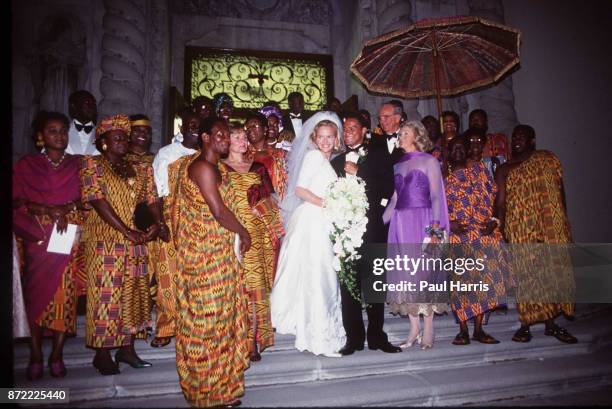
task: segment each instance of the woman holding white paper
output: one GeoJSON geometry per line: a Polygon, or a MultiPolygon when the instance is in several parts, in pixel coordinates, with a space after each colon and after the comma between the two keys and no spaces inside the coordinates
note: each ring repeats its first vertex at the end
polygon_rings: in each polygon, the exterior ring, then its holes
{"type": "Polygon", "coordinates": [[[30,362],[27,369],[27,379],[34,380],[43,377],[42,336],[50,330],[53,334],[53,350],[48,359],[50,374],[55,377],[66,376],[66,369],[62,359],[62,352],[67,333],[75,333],[76,311],[76,292],[74,280],[73,252],[69,249],[68,254],[48,251],[52,231],[66,232],[69,225],[81,224],[83,220],[80,201],[79,180],[79,157],[64,153],[68,143],[69,120],[65,115],[55,112],[41,112],[34,124],[36,135],[36,147],[45,149],[40,154],[26,155],[15,164],[13,171],[13,231],[23,242],[25,258],[23,280],[24,298],[31,335],[31,345],[30,362]]]}

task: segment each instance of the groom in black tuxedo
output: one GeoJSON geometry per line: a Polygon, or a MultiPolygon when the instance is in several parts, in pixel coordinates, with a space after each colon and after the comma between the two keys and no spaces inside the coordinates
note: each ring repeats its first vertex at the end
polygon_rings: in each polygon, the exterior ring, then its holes
{"type": "MultiPolygon", "coordinates": [[[[381,218],[387,202],[394,191],[393,169],[388,152],[379,147],[364,144],[364,138],[368,129],[363,118],[356,114],[346,114],[344,120],[344,140],[347,147],[347,151],[333,159],[331,163],[338,176],[345,177],[347,173],[356,175],[364,180],[366,185],[366,193],[369,205],[367,213],[368,221],[363,239],[363,243],[385,243],[387,239],[387,230],[381,218]],[[346,157],[349,151],[366,154],[355,162],[347,161],[346,157]]],[[[387,335],[383,330],[384,318],[384,304],[380,303],[372,304],[366,309],[368,320],[367,335],[362,317],[361,302],[354,299],[344,285],[341,283],[342,316],[347,338],[346,344],[339,352],[343,355],[349,355],[358,350],[362,350],[367,336],[368,348],[375,350],[379,349],[388,353],[401,352],[401,348],[394,346],[389,343],[387,335]]],[[[366,266],[362,258],[357,263],[357,287],[360,293],[361,287],[360,277],[368,271],[363,271],[366,266]]]]}

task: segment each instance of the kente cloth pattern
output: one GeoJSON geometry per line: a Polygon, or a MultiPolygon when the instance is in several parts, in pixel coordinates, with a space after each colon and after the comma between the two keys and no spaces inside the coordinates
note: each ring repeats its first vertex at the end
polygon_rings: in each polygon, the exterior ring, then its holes
{"type": "Polygon", "coordinates": [[[274,335],[271,322],[270,301],[270,294],[273,282],[273,274],[275,258],[275,251],[263,220],[254,214],[246,193],[254,186],[262,185],[261,176],[255,172],[240,173],[234,171],[229,173],[230,182],[235,193],[237,213],[238,218],[251,236],[251,248],[243,256],[242,267],[249,299],[248,312],[249,323],[248,338],[249,352],[254,351],[254,341],[261,351],[274,344],[274,335]]]}
{"type": "MultiPolygon", "coordinates": [[[[95,348],[114,348],[129,345],[131,341],[131,335],[141,338],[146,337],[146,327],[150,325],[151,304],[149,286],[147,247],[143,245],[136,245],[127,240],[123,234],[106,223],[95,210],[91,210],[84,229],[85,256],[88,275],[87,288],[86,345],[95,348]]],[[[134,228],[132,217],[137,203],[144,202],[151,204],[156,201],[156,190],[151,166],[146,164],[130,163],[134,170],[136,176],[124,179],[115,174],[104,155],[83,157],[81,171],[82,200],[88,207],[91,200],[105,199],[114,210],[118,217],[130,228],[134,228]]]]}
{"type": "Polygon", "coordinates": [[[256,151],[251,147],[247,153],[247,158],[252,159],[263,164],[265,167],[271,179],[274,190],[282,201],[285,194],[288,178],[286,167],[286,156],[287,154],[285,150],[276,148],[271,146],[267,146],[263,151],[256,151]]]}
{"type": "Polygon", "coordinates": [[[175,323],[178,317],[177,292],[178,276],[179,272],[177,268],[177,252],[174,241],[174,233],[172,220],[173,214],[176,210],[175,203],[178,173],[181,163],[189,158],[185,156],[171,163],[168,167],[168,178],[169,194],[163,198],[163,208],[164,220],[170,231],[170,241],[167,243],[163,241],[159,240],[159,250],[157,262],[156,277],[157,284],[154,298],[156,302],[156,314],[155,337],[171,337],[175,335],[176,328],[175,323]]]}
{"type": "Polygon", "coordinates": [[[483,148],[483,157],[492,157],[503,156],[507,160],[511,159],[511,150],[510,145],[507,136],[501,133],[495,133],[493,134],[487,134],[487,139],[483,148]]]}
{"type": "Polygon", "coordinates": [[[491,220],[497,187],[495,183],[483,162],[477,162],[468,168],[455,170],[447,176],[445,187],[450,219],[463,224],[467,229],[466,233],[456,234],[451,232],[450,243],[454,245],[451,250],[461,254],[456,256],[485,260],[485,269],[481,271],[473,269],[462,274],[449,273],[452,280],[464,284],[488,284],[489,291],[475,291],[467,292],[454,290],[450,292],[450,301],[451,307],[457,319],[461,321],[465,321],[495,308],[505,303],[506,287],[506,280],[505,275],[508,271],[508,263],[502,247],[503,239],[497,226],[491,235],[483,235],[480,231],[491,220]]]}
{"type": "Polygon", "coordinates": [[[131,131],[131,123],[128,116],[121,114],[106,117],[100,120],[96,128],[96,139],[100,137],[104,133],[114,130],[119,130],[124,131],[126,135],[130,135],[131,131]]]}
{"type": "MultiPolygon", "coordinates": [[[[180,385],[187,401],[193,406],[204,407],[219,405],[233,400],[244,394],[244,372],[248,365],[247,323],[247,295],[244,286],[244,279],[234,252],[235,234],[221,226],[213,216],[197,185],[188,176],[188,167],[199,155],[194,155],[181,163],[177,185],[177,227],[175,231],[175,239],[177,243],[179,276],[177,288],[178,314],[176,333],[176,359],[180,385]]],[[[236,214],[236,198],[229,182],[227,172],[221,167],[221,182],[218,187],[221,199],[236,214]]]]}
{"type": "MultiPolygon", "coordinates": [[[[157,283],[155,279],[157,276],[157,269],[159,265],[159,257],[161,240],[158,239],[144,243],[147,247],[148,263],[147,271],[148,269],[150,287],[149,288],[150,294],[153,299],[155,299],[157,292],[157,283]]],[[[126,159],[131,162],[148,165],[152,165],[155,155],[147,152],[143,154],[129,153],[126,155],[126,159]]]]}
{"type": "Polygon", "coordinates": [[[55,293],[52,300],[47,306],[36,321],[36,325],[50,330],[72,334],[76,334],[76,312],[77,302],[75,282],[73,277],[74,267],[74,260],[72,260],[66,268],[61,278],[60,284],[55,293]]]}
{"type": "Polygon", "coordinates": [[[563,203],[562,182],[562,167],[557,157],[549,151],[539,150],[533,152],[530,157],[508,173],[506,181],[506,202],[505,233],[509,243],[519,243],[534,244],[538,243],[557,244],[562,246],[548,246],[538,245],[539,252],[533,251],[535,246],[517,246],[512,261],[512,270],[517,278],[517,309],[520,321],[525,324],[529,324],[554,318],[561,313],[572,316],[574,309],[574,302],[547,303],[539,302],[521,303],[521,293],[528,293],[532,299],[540,295],[546,297],[552,294],[564,300],[571,299],[575,288],[573,272],[569,253],[563,245],[572,241],[569,223],[563,203]]]}

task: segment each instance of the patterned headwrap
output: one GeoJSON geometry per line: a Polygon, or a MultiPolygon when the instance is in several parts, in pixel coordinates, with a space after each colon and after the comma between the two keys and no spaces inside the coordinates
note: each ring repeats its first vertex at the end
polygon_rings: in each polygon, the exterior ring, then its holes
{"type": "Polygon", "coordinates": [[[131,131],[131,126],[129,118],[127,115],[119,114],[118,115],[106,117],[101,120],[98,124],[96,128],[96,139],[106,132],[114,130],[122,130],[129,135],[131,131]]]}
{"type": "Polygon", "coordinates": [[[282,117],[282,113],[277,107],[270,105],[261,108],[259,111],[262,114],[267,118],[272,115],[277,117],[279,125],[279,132],[283,132],[282,117]]]}
{"type": "Polygon", "coordinates": [[[217,116],[221,107],[224,103],[228,103],[232,109],[233,107],[233,101],[231,97],[226,93],[222,92],[223,93],[218,93],[214,95],[213,99],[214,111],[217,116]]]}

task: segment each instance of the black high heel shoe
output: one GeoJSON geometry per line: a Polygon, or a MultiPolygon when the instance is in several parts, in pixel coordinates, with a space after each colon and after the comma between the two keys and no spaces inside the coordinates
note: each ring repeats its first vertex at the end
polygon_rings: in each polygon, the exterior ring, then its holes
{"type": "MultiPolygon", "coordinates": [[[[114,363],[112,367],[103,366],[97,356],[95,356],[93,361],[93,365],[96,370],[102,375],[108,376],[109,375],[113,375],[120,374],[120,370],[119,369],[118,364],[114,363]]],[[[112,358],[111,361],[112,363],[112,358]]]]}
{"type": "Polygon", "coordinates": [[[115,355],[115,360],[117,364],[121,362],[125,363],[129,365],[133,368],[139,369],[153,366],[152,364],[139,358],[134,352],[134,358],[129,358],[125,357],[122,349],[119,349],[115,355]]]}

